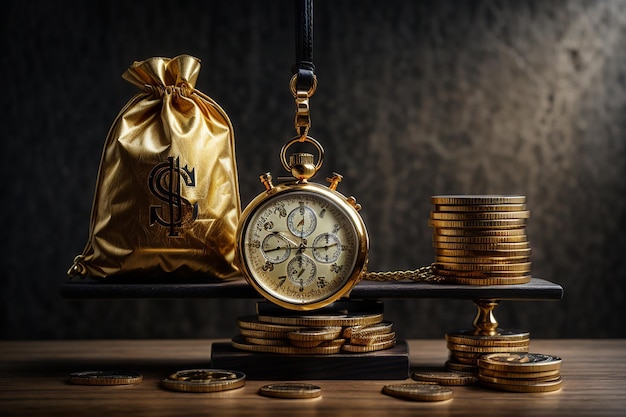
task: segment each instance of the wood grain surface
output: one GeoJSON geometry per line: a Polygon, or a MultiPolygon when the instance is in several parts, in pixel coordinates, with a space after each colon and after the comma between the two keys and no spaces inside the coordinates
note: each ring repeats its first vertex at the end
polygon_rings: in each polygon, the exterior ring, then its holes
{"type": "MultiPolygon", "coordinates": [[[[551,393],[529,394],[494,391],[477,385],[455,387],[452,400],[436,403],[420,403],[393,398],[380,393],[385,384],[412,380],[394,381],[360,380],[355,381],[316,380],[306,381],[320,386],[323,391],[321,398],[302,400],[271,399],[256,394],[260,387],[272,381],[247,381],[245,387],[230,391],[211,393],[184,393],[162,390],[158,385],[160,380],[178,370],[210,366],[210,348],[212,343],[225,340],[101,340],[79,341],[0,341],[0,416],[79,416],[83,415],[182,416],[210,415],[229,416],[294,416],[404,416],[422,414],[432,416],[466,415],[487,416],[515,416],[519,415],[546,416],[619,416],[626,408],[626,371],[626,339],[592,339],[531,340],[531,352],[557,355],[563,359],[561,372],[564,382],[562,389],[551,393]],[[142,384],[129,386],[81,386],[67,384],[69,373],[89,369],[114,369],[139,371],[144,377],[142,384]]],[[[408,340],[412,370],[440,368],[448,356],[444,340],[408,340]]]]}

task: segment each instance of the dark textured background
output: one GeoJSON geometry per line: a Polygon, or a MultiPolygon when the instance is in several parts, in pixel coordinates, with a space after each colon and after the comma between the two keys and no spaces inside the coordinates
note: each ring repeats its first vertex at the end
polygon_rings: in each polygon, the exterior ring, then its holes
{"type": "MultiPolygon", "coordinates": [[[[534,275],[563,285],[565,298],[557,302],[503,302],[495,314],[503,327],[529,329],[534,337],[625,337],[626,221],[626,1],[399,1],[316,1],[315,5],[314,57],[320,84],[312,99],[313,135],[324,144],[328,154],[323,170],[343,173],[342,191],[358,196],[371,237],[370,270],[410,269],[433,261],[427,222],[432,194],[526,194],[531,215],[528,225],[534,275]]],[[[85,244],[97,169],[107,131],[118,111],[137,90],[120,77],[134,60],[185,53],[201,58],[203,64],[197,88],[214,98],[229,113],[235,128],[242,202],[246,204],[260,189],[257,175],[268,170],[279,173],[278,150],[293,134],[294,103],[287,87],[294,58],[293,1],[82,1],[10,0],[2,6],[2,211],[4,244],[2,254],[0,336],[12,339],[50,338],[231,337],[236,331],[234,317],[254,311],[252,300],[66,300],[58,294],[68,266],[85,244]]],[[[395,322],[401,337],[441,337],[445,331],[470,325],[476,308],[468,300],[396,300],[386,302],[386,317],[395,322]]]]}

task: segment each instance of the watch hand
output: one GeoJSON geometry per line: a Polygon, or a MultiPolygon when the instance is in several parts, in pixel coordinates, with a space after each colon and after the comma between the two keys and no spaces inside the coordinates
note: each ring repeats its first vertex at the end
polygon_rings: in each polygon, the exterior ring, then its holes
{"type": "Polygon", "coordinates": [[[279,236],[290,244],[289,248],[296,248],[300,246],[300,244],[295,242],[289,238],[287,234],[285,232],[275,231],[271,233],[273,233],[279,236]]]}
{"type": "Polygon", "coordinates": [[[333,243],[333,244],[321,246],[315,246],[311,248],[313,249],[323,249],[321,248],[327,249],[338,245],[338,243],[333,243]]]}
{"type": "Polygon", "coordinates": [[[289,249],[292,247],[288,246],[284,247],[278,246],[276,248],[272,249],[267,249],[263,251],[266,253],[272,252],[280,250],[289,249]]]}

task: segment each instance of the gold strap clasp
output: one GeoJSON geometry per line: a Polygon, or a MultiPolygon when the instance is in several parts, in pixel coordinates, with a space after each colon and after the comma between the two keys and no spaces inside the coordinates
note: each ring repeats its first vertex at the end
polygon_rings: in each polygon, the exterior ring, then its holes
{"type": "Polygon", "coordinates": [[[300,138],[306,138],[308,134],[311,124],[310,110],[309,103],[309,98],[314,94],[317,87],[317,78],[315,75],[313,79],[313,84],[310,89],[306,91],[302,90],[297,90],[296,86],[297,80],[297,74],[293,75],[290,81],[290,89],[295,99],[296,107],[295,124],[295,128],[300,138]]]}

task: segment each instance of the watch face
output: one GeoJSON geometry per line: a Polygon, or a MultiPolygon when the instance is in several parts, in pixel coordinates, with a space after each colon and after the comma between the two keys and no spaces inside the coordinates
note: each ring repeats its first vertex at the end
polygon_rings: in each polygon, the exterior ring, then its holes
{"type": "Polygon", "coordinates": [[[283,188],[268,198],[253,201],[244,214],[244,222],[239,234],[239,257],[248,281],[268,299],[287,308],[302,309],[314,309],[330,303],[340,297],[357,282],[366,262],[368,241],[364,225],[359,215],[340,195],[320,186],[309,184],[301,184],[283,188]]]}

